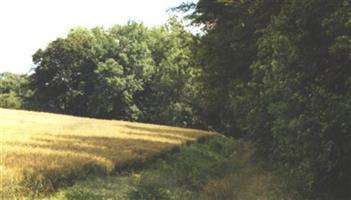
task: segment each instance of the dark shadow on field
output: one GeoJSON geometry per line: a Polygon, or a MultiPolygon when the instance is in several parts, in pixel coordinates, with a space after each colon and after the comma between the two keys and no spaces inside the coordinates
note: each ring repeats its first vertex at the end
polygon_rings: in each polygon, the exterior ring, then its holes
{"type": "Polygon", "coordinates": [[[174,142],[177,142],[179,140],[188,140],[192,141],[196,139],[198,137],[185,136],[177,134],[160,132],[153,132],[142,129],[138,130],[136,130],[132,129],[134,130],[123,131],[119,132],[123,134],[128,134],[137,136],[156,137],[160,139],[174,140],[174,142]]]}
{"type": "Polygon", "coordinates": [[[148,132],[152,134],[158,134],[164,136],[165,136],[184,137],[196,139],[197,138],[199,134],[204,134],[204,131],[195,129],[189,129],[175,128],[159,127],[152,128],[150,127],[142,127],[135,125],[123,125],[123,126],[132,130],[137,130],[145,132],[148,132]]]}

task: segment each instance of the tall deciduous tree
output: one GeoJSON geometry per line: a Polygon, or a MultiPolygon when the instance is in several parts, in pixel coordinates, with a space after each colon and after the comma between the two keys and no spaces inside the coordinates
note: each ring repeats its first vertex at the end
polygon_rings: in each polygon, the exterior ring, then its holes
{"type": "Polygon", "coordinates": [[[194,98],[193,93],[197,91],[192,87],[197,87],[193,80],[197,77],[196,70],[196,63],[194,59],[194,54],[197,38],[187,31],[179,21],[175,18],[171,18],[166,26],[153,29],[150,33],[150,40],[148,41],[154,64],[155,71],[150,78],[146,82],[144,90],[138,92],[138,105],[143,109],[143,120],[150,122],[159,122],[167,124],[192,125],[196,125],[196,120],[194,116],[195,109],[190,105],[194,98]]]}
{"type": "Polygon", "coordinates": [[[50,43],[45,50],[39,49],[33,56],[33,61],[37,66],[34,73],[31,77],[31,84],[35,94],[33,101],[37,103],[38,107],[47,111],[59,112],[72,114],[83,115],[87,115],[87,103],[86,99],[92,90],[92,82],[94,79],[93,73],[96,67],[98,60],[95,53],[97,48],[95,39],[93,35],[89,30],[81,28],[71,30],[67,37],[68,38],[60,38],[50,43]]]}

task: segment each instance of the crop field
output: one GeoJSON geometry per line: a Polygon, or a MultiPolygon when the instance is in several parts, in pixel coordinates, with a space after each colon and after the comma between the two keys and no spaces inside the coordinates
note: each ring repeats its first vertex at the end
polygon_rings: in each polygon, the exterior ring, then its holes
{"type": "Polygon", "coordinates": [[[214,133],[191,129],[187,129],[156,125],[110,120],[101,120],[46,113],[0,109],[0,145],[1,150],[0,171],[0,192],[2,199],[21,198],[25,196],[34,196],[49,194],[64,186],[72,185],[75,181],[84,179],[90,175],[106,175],[124,169],[136,167],[161,154],[170,151],[178,146],[194,141],[202,137],[213,135],[214,133]]]}

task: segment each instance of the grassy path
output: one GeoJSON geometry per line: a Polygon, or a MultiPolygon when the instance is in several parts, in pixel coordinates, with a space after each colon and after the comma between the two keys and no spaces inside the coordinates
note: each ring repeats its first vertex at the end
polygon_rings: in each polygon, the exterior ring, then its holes
{"type": "Polygon", "coordinates": [[[193,144],[187,147],[182,147],[178,153],[170,154],[163,158],[158,160],[140,171],[126,173],[113,176],[91,178],[86,181],[79,182],[72,187],[62,190],[53,196],[44,200],[116,200],[120,199],[157,200],[165,199],[174,200],[192,200],[196,199],[207,200],[233,200],[238,199],[242,200],[295,199],[293,193],[284,183],[283,179],[271,172],[265,167],[265,163],[254,159],[252,146],[250,144],[219,136],[217,136],[200,143],[193,144]]]}

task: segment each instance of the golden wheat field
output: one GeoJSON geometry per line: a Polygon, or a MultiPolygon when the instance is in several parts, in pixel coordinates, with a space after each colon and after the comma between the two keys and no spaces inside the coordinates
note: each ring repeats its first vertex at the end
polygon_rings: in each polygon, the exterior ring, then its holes
{"type": "Polygon", "coordinates": [[[0,109],[0,141],[1,149],[0,172],[1,178],[0,193],[2,198],[20,198],[24,196],[33,196],[52,193],[62,186],[72,185],[76,180],[83,179],[89,175],[105,175],[120,170],[140,165],[160,154],[171,150],[180,145],[214,134],[209,132],[192,129],[187,129],[165,126],[110,120],[101,120],[46,113],[0,109]]]}

